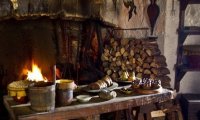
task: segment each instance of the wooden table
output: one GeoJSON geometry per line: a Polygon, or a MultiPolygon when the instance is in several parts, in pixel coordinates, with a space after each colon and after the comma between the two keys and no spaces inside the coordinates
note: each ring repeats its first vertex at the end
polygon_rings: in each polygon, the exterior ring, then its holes
{"type": "Polygon", "coordinates": [[[54,111],[48,112],[40,112],[40,113],[33,111],[30,107],[30,103],[26,104],[22,104],[20,105],[15,103],[12,98],[8,96],[4,96],[4,104],[9,112],[11,119],[28,120],[60,120],[73,119],[90,116],[94,115],[98,115],[104,113],[110,112],[127,109],[138,106],[140,106],[152,103],[163,102],[169,100],[173,98],[173,92],[169,90],[165,89],[162,89],[162,91],[158,93],[154,94],[144,95],[132,94],[134,95],[127,95],[119,94],[116,98],[106,101],[101,99],[97,97],[92,99],[89,103],[79,103],[78,101],[74,101],[71,105],[67,106],[60,107],[56,107],[54,111]]]}

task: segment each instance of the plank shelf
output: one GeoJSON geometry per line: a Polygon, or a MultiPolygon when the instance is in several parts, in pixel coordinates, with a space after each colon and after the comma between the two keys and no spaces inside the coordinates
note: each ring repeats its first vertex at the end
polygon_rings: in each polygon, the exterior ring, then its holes
{"type": "MultiPolygon", "coordinates": [[[[183,45],[188,35],[200,35],[200,26],[186,26],[184,25],[185,15],[185,11],[189,3],[190,4],[200,4],[200,0],[180,0],[180,7],[179,20],[178,37],[177,57],[177,60],[175,70],[175,88],[178,92],[180,87],[180,82],[186,73],[190,71],[190,72],[199,71],[200,71],[200,67],[198,67],[198,65],[194,67],[191,67],[190,64],[191,61],[184,61],[184,48],[185,46],[183,45]],[[183,64],[184,62],[189,63],[187,64],[183,64]]],[[[194,63],[191,64],[194,65],[194,63]]],[[[194,46],[196,46],[195,44],[194,46]]]]}
{"type": "Polygon", "coordinates": [[[184,34],[191,35],[200,35],[200,27],[194,26],[185,26],[183,30],[184,31],[180,31],[183,32],[184,34]]]}

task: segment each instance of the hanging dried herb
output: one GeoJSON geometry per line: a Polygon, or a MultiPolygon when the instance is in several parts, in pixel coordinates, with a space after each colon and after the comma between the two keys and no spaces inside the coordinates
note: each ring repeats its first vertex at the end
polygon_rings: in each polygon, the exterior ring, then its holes
{"type": "Polygon", "coordinates": [[[136,5],[134,4],[134,0],[123,0],[123,2],[126,8],[130,9],[129,10],[128,15],[129,13],[129,19],[127,20],[130,20],[132,16],[132,12],[134,12],[135,16],[137,13],[136,9],[137,9],[136,5]]]}

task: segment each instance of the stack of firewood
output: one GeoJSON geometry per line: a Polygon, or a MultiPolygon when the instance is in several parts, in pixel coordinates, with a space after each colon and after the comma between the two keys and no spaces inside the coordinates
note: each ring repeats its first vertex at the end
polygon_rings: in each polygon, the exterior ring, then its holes
{"type": "Polygon", "coordinates": [[[143,79],[146,78],[153,79],[151,80],[160,79],[161,83],[164,88],[170,88],[170,78],[166,75],[170,73],[168,69],[167,68],[166,59],[161,53],[158,47],[157,41],[153,41],[148,39],[126,39],[116,40],[113,38],[111,38],[110,42],[104,46],[104,51],[101,57],[102,62],[103,66],[104,72],[108,75],[114,80],[116,80],[120,79],[123,73],[126,72],[131,73],[135,72],[136,77],[143,79]]]}

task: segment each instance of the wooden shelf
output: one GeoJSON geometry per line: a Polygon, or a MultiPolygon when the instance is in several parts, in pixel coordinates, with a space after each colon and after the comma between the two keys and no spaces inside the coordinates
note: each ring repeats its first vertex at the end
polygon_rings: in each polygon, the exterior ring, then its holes
{"type": "Polygon", "coordinates": [[[188,4],[200,4],[200,0],[185,0],[188,1],[188,4]]]}
{"type": "Polygon", "coordinates": [[[185,45],[183,46],[185,50],[198,50],[200,53],[200,44],[195,44],[197,45],[185,45]]]}
{"type": "Polygon", "coordinates": [[[184,66],[178,66],[178,69],[184,72],[191,72],[196,71],[200,71],[200,68],[195,68],[184,66]]]}
{"type": "Polygon", "coordinates": [[[180,85],[179,87],[180,83],[180,82],[184,76],[187,72],[200,72],[200,68],[196,68],[188,67],[184,65],[179,65],[181,66],[177,66],[176,68],[175,83],[175,87],[178,91],[179,89],[180,85]]]}
{"type": "Polygon", "coordinates": [[[179,39],[181,44],[183,44],[188,35],[200,35],[200,27],[194,26],[185,26],[184,28],[179,30],[179,39]]]}
{"type": "Polygon", "coordinates": [[[185,26],[183,31],[181,31],[185,34],[190,35],[200,35],[200,27],[194,26],[185,26]]]}
{"type": "MultiPolygon", "coordinates": [[[[185,15],[185,11],[189,3],[190,4],[200,4],[200,0],[180,0],[180,10],[179,21],[178,38],[177,56],[177,60],[176,65],[180,65],[182,66],[176,66],[175,71],[175,88],[177,91],[178,93],[180,86],[180,82],[183,77],[186,73],[187,72],[192,71],[190,72],[196,71],[200,71],[200,66],[198,69],[198,65],[196,66],[192,64],[188,63],[190,62],[190,59],[189,62],[186,58],[186,61],[184,61],[183,56],[183,52],[186,47],[183,44],[186,39],[187,36],[190,35],[200,35],[200,27],[196,26],[184,26],[185,15]],[[186,62],[189,65],[181,65],[184,62],[186,62]],[[195,68],[189,67],[187,66],[195,66],[195,68]]],[[[195,49],[197,49],[197,45],[195,45],[195,49]]],[[[191,57],[191,61],[192,61],[193,61],[192,59],[191,57]]],[[[190,51],[191,50],[187,51],[190,52],[190,51]]],[[[194,52],[195,54],[197,53],[195,52],[194,52]]]]}

